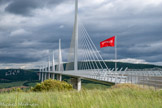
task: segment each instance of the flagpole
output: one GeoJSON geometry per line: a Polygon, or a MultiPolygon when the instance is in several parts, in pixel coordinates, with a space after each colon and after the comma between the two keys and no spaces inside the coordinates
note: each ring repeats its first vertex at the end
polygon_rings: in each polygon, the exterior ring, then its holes
{"type": "Polygon", "coordinates": [[[117,68],[117,36],[115,36],[115,72],[117,68]]]}

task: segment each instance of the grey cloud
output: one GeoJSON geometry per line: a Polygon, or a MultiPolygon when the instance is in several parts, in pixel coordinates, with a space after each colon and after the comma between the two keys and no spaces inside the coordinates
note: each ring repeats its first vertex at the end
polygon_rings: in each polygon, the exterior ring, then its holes
{"type": "Polygon", "coordinates": [[[0,0],[0,5],[4,5],[3,4],[8,2],[12,0],[0,0]]]}
{"type": "MultiPolygon", "coordinates": [[[[58,39],[61,38],[62,40],[62,48],[63,50],[70,46],[70,41],[72,33],[68,31],[73,31],[68,29],[61,30],[57,24],[49,24],[51,25],[46,25],[42,27],[38,28],[32,28],[31,29],[31,34],[27,35],[26,34],[19,36],[20,35],[16,36],[9,37],[7,36],[9,33],[4,36],[0,43],[0,48],[1,48],[0,52],[4,52],[0,54],[0,62],[3,63],[25,63],[36,62],[42,60],[46,60],[44,59],[48,57],[48,53],[42,53],[46,50],[50,50],[50,51],[59,49],[58,48],[58,39]],[[31,53],[34,53],[34,55],[31,55],[31,53]],[[32,29],[34,29],[34,31],[32,31],[32,29]],[[61,33],[62,32],[64,33],[61,33]]],[[[64,57],[63,56],[64,60],[66,59],[65,55],[64,57]]],[[[68,28],[68,25],[64,26],[68,28]]],[[[69,27],[69,28],[73,29],[70,27],[69,27]]],[[[57,57],[56,58],[57,60],[57,57]]]]}
{"type": "MultiPolygon", "coordinates": [[[[156,46],[155,43],[162,43],[162,30],[161,32],[162,24],[162,18],[161,20],[162,14],[162,4],[155,6],[147,6],[139,12],[136,11],[136,8],[132,9],[131,6],[125,9],[120,10],[120,4],[118,8],[114,7],[114,9],[108,10],[101,9],[103,10],[97,10],[107,4],[101,4],[99,7],[98,5],[94,6],[92,5],[90,9],[86,7],[82,9],[79,13],[80,17],[84,23],[87,30],[91,37],[104,59],[114,59],[114,48],[109,47],[100,49],[99,46],[100,41],[102,41],[114,35],[118,35],[118,58],[121,59],[128,58],[143,59],[147,62],[155,63],[157,62],[161,63],[161,55],[162,51],[160,50],[161,46],[160,44],[156,46]]],[[[73,12],[66,16],[54,16],[58,17],[59,21],[52,21],[49,23],[38,26],[35,26],[30,23],[30,18],[27,23],[27,26],[23,25],[18,25],[12,28],[0,30],[0,62],[3,63],[11,63],[9,62],[15,63],[19,62],[20,63],[28,63],[42,61],[46,61],[48,55],[47,50],[55,50],[56,54],[56,58],[57,60],[58,39],[61,38],[62,40],[63,57],[63,61],[66,61],[67,57],[68,49],[70,47],[70,43],[72,34],[73,26],[73,12]],[[21,28],[30,32],[30,34],[25,34],[10,36],[10,33],[15,30],[21,28]],[[64,28],[60,28],[60,25],[64,25],[64,28]],[[68,18],[70,20],[64,20],[68,18]]],[[[61,3],[68,3],[63,0],[52,0],[44,1],[34,0],[36,1],[26,0],[14,0],[6,9],[6,11],[10,12],[15,15],[31,15],[33,10],[37,8],[41,8],[43,7],[47,10],[53,6],[57,7],[61,3]],[[22,9],[24,5],[24,9],[20,10],[22,9]],[[23,4],[21,8],[21,4],[23,4]]],[[[30,16],[31,19],[36,17],[39,22],[39,16],[30,16]]],[[[74,5],[69,5],[69,8],[74,5]]],[[[72,1],[68,2],[72,4],[72,1]]],[[[46,19],[47,15],[44,19],[46,19]]],[[[108,2],[111,3],[111,1],[108,2]]]]}
{"type": "Polygon", "coordinates": [[[49,7],[50,6],[55,6],[59,4],[64,1],[66,0],[15,0],[13,1],[7,6],[5,10],[11,13],[25,16],[31,16],[33,15],[32,11],[37,8],[49,7]]]}
{"type": "Polygon", "coordinates": [[[31,58],[27,57],[24,57],[24,55],[17,55],[13,57],[11,56],[1,56],[1,57],[0,61],[4,63],[25,63],[34,62],[40,60],[40,59],[33,58],[29,57],[31,58]]]}
{"type": "Polygon", "coordinates": [[[16,0],[12,1],[12,3],[8,5],[8,8],[7,6],[5,10],[14,14],[24,15],[28,15],[32,14],[30,13],[32,9],[34,9],[40,6],[40,2],[39,4],[38,0],[16,0]]]}
{"type": "Polygon", "coordinates": [[[161,32],[162,25],[161,21],[162,23],[161,16],[162,18],[161,10],[162,4],[157,5],[159,6],[147,6],[146,8],[139,12],[135,12],[136,8],[135,8],[133,12],[131,9],[125,10],[120,10],[120,9],[116,12],[112,8],[111,10],[113,14],[109,14],[109,11],[103,11],[103,13],[99,13],[96,16],[94,12],[91,13],[91,14],[95,20],[91,20],[93,18],[91,17],[86,18],[86,23],[89,23],[88,28],[93,39],[96,45],[98,45],[98,50],[99,48],[101,52],[102,56],[106,59],[113,59],[114,57],[114,49],[112,48],[106,48],[100,49],[99,46],[99,42],[114,35],[118,35],[118,57],[122,59],[125,58],[139,58],[144,59],[149,62],[153,61],[150,59],[152,55],[157,55],[156,59],[155,57],[153,58],[156,62],[161,60],[159,55],[162,53],[159,49],[161,48],[157,47],[149,47],[149,44],[153,44],[157,42],[161,42],[158,40],[162,40],[162,30],[161,32]],[[137,45],[140,44],[140,46],[137,45]]]}
{"type": "Polygon", "coordinates": [[[10,47],[10,49],[6,51],[6,49],[1,49],[0,51],[3,53],[0,53],[0,62],[3,63],[27,63],[36,62],[42,60],[48,56],[48,51],[46,50],[39,50],[38,48],[38,50],[30,48],[23,48],[25,49],[21,48],[23,49],[19,48],[17,48],[11,49],[10,47]]]}

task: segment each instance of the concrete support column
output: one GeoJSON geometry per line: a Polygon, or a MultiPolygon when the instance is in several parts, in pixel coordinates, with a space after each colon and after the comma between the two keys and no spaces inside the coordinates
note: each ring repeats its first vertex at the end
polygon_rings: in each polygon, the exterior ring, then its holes
{"type": "Polygon", "coordinates": [[[48,73],[47,79],[50,79],[50,73],[48,73]]]}
{"type": "Polygon", "coordinates": [[[71,83],[73,86],[73,88],[79,91],[81,90],[81,78],[71,78],[71,83]]]}
{"type": "Polygon", "coordinates": [[[56,79],[60,81],[62,81],[62,75],[61,74],[57,74],[56,78],[57,77],[56,79]]]}
{"type": "Polygon", "coordinates": [[[47,73],[45,71],[44,75],[45,73],[44,78],[45,81],[47,77],[47,73]]]}
{"type": "Polygon", "coordinates": [[[45,81],[44,80],[44,73],[42,71],[41,75],[42,74],[41,82],[45,81]]]}
{"type": "Polygon", "coordinates": [[[41,73],[39,71],[38,75],[39,77],[39,82],[41,79],[41,73]]]}
{"type": "Polygon", "coordinates": [[[55,74],[53,72],[51,75],[51,79],[55,79],[55,74]]]}

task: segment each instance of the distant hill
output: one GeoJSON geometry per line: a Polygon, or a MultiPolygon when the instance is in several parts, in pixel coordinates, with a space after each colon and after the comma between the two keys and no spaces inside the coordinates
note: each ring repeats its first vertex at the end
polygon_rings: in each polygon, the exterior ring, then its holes
{"type": "MultiPolygon", "coordinates": [[[[140,64],[126,63],[118,62],[117,64],[118,68],[123,68],[123,70],[128,67],[128,69],[152,69],[155,68],[153,69],[161,68],[162,70],[162,66],[160,66],[149,64],[140,64]]],[[[73,70],[74,68],[74,63],[73,62],[71,63],[66,64],[68,63],[64,63],[64,69],[73,70]]],[[[113,68],[115,67],[115,63],[113,62],[106,61],[105,64],[106,62],[107,67],[112,69],[113,68]]],[[[98,61],[96,61],[96,62],[100,69],[102,64],[102,67],[105,68],[105,66],[103,62],[102,63],[101,61],[101,66],[98,61]]],[[[89,65],[91,64],[92,66],[92,62],[85,62],[84,61],[84,65],[86,63],[89,65]]],[[[79,61],[78,65],[83,65],[83,63],[83,62],[80,62],[79,61]]],[[[95,64],[94,60],[93,63],[94,64],[95,64]]],[[[83,67],[79,67],[79,69],[81,68],[83,67]]],[[[97,69],[96,65],[95,68],[97,69]]]]}
{"type": "MultiPolygon", "coordinates": [[[[15,69],[1,69],[0,72],[0,83],[3,83],[17,81],[29,81],[38,80],[38,76],[36,72],[37,70],[38,72],[38,69],[32,70],[15,69]]],[[[128,69],[146,69],[161,68],[162,70],[162,66],[158,66],[149,64],[137,64],[127,63],[123,63],[119,62],[118,64],[118,68],[123,68],[123,70],[128,67],[128,69]]],[[[73,68],[74,63],[64,63],[64,68],[65,70],[67,66],[69,70],[72,70],[73,68]]],[[[113,67],[114,69],[114,62],[107,62],[109,61],[105,62],[108,67],[112,69],[113,67]]],[[[105,68],[104,64],[101,61],[101,65],[105,68]]],[[[82,65],[82,63],[80,62],[77,64],[82,65]]],[[[99,62],[96,63],[99,65],[99,62]]],[[[101,68],[100,65],[99,68],[101,68]]],[[[56,68],[57,70],[57,65],[56,68]]]]}
{"type": "Polygon", "coordinates": [[[31,81],[39,79],[38,78],[38,76],[36,72],[33,72],[37,70],[30,70],[16,69],[1,69],[0,72],[0,83],[7,83],[15,81],[31,81]]]}
{"type": "MultiPolygon", "coordinates": [[[[159,66],[151,64],[140,64],[126,63],[118,62],[118,68],[124,68],[128,67],[128,69],[145,69],[158,68],[162,68],[162,66],[159,66]]],[[[113,62],[106,62],[107,66],[110,68],[114,68],[114,64],[116,63],[113,62]]]]}

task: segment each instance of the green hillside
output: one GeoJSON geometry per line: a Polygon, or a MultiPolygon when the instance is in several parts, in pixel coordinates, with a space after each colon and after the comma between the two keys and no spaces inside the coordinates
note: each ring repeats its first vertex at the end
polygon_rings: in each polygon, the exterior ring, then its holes
{"type": "MultiPolygon", "coordinates": [[[[36,72],[38,71],[38,69],[32,70],[15,69],[14,69],[1,69],[0,72],[0,83],[7,83],[15,81],[29,81],[38,80],[38,76],[36,72]]],[[[149,64],[139,64],[123,63],[118,63],[118,68],[123,68],[123,70],[128,67],[130,69],[147,69],[158,68],[162,68],[162,66],[158,66],[149,64]]],[[[75,63],[70,63],[66,64],[65,62],[64,67],[65,70],[68,67],[69,70],[72,70],[73,68],[73,64],[75,63]]],[[[114,69],[114,62],[105,62],[108,67],[112,69],[113,67],[114,69]]],[[[63,77],[65,81],[66,80],[70,78],[69,77],[63,77]]],[[[104,64],[101,61],[101,65],[105,68],[104,64]]],[[[80,62],[77,64],[82,65],[82,63],[80,62]]],[[[100,66],[99,63],[99,62],[96,63],[100,66]]],[[[93,62],[88,62],[91,63],[93,62]]],[[[56,68],[57,70],[57,65],[56,68]]],[[[98,67],[100,68],[102,67],[98,67]]],[[[80,70],[80,67],[79,68],[80,70]]]]}
{"type": "MultiPolygon", "coordinates": [[[[38,69],[34,70],[30,70],[16,69],[1,69],[0,72],[0,85],[1,83],[0,89],[4,88],[8,88],[18,86],[33,86],[38,82],[38,76],[36,72],[38,72],[38,69]]],[[[159,66],[147,64],[139,64],[123,63],[118,63],[118,68],[123,68],[123,71],[127,66],[130,69],[145,69],[158,68],[162,68],[162,66],[159,66]]],[[[92,89],[96,88],[98,89],[102,88],[101,89],[109,88],[111,86],[107,84],[103,84],[91,81],[86,80],[82,80],[82,82],[83,88],[92,89]]],[[[70,70],[73,69],[73,63],[66,64],[65,62],[64,67],[65,70],[67,66],[68,66],[70,70]]],[[[107,66],[112,69],[113,67],[114,69],[114,62],[106,62],[107,66]]],[[[63,76],[63,80],[69,82],[70,82],[70,77],[67,76],[63,76]]],[[[79,62],[79,66],[80,65],[83,63],[79,62]]],[[[103,67],[105,66],[103,65],[105,64],[101,63],[103,67]]],[[[98,62],[97,62],[98,64],[100,63],[98,62]]],[[[57,66],[56,67],[57,69],[57,66]]]]}
{"type": "MultiPolygon", "coordinates": [[[[118,63],[118,68],[123,68],[123,70],[128,67],[128,69],[145,69],[158,68],[162,68],[162,66],[160,66],[149,64],[138,64],[126,63],[118,62],[117,65],[118,63]]],[[[102,65],[103,68],[106,68],[103,62],[101,62],[100,63],[97,61],[93,62],[95,61],[91,62],[93,61],[89,62],[79,62],[78,65],[79,67],[80,65],[82,66],[78,68],[81,69],[83,64],[88,65],[97,64],[100,69],[102,65]],[[101,65],[99,64],[101,63],[101,65]]],[[[64,65],[64,69],[73,70],[74,68],[74,63],[72,62],[67,64],[66,62],[64,65]]],[[[111,69],[115,67],[115,63],[113,62],[106,61],[105,63],[109,69],[110,67],[111,69]]],[[[96,69],[98,68],[94,65],[94,68],[96,69]]]]}
{"type": "Polygon", "coordinates": [[[37,73],[33,71],[37,71],[35,70],[31,70],[15,69],[1,69],[0,72],[0,89],[6,88],[17,87],[27,87],[34,86],[38,81],[37,82],[38,77],[37,73]]]}
{"type": "Polygon", "coordinates": [[[1,69],[0,72],[0,83],[3,83],[15,81],[30,81],[38,79],[38,76],[36,72],[33,72],[36,70],[29,70],[15,69],[1,69]]]}

